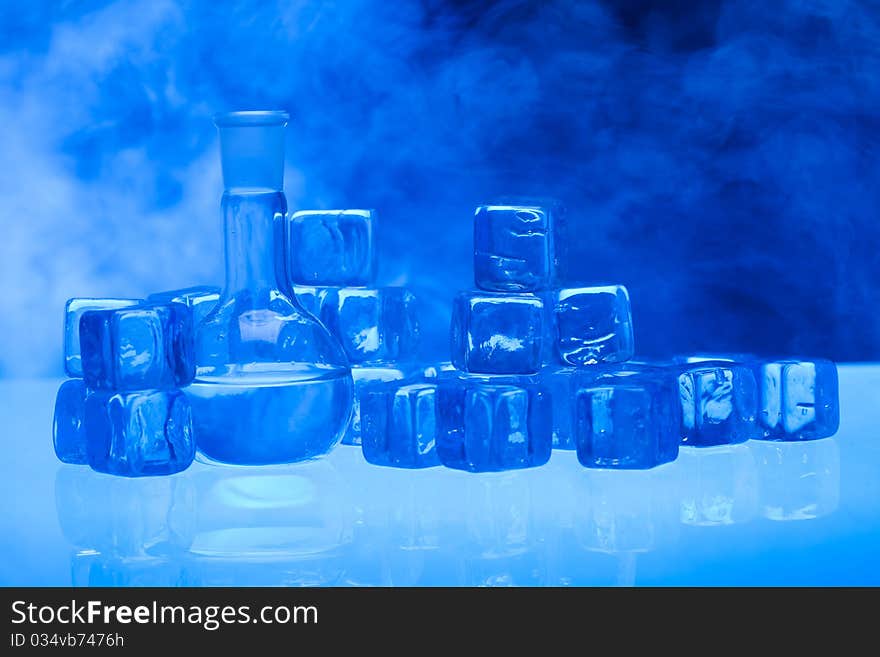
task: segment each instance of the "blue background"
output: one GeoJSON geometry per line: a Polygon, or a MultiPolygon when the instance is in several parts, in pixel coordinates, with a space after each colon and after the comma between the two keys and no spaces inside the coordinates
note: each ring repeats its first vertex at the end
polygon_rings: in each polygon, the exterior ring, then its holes
{"type": "Polygon", "coordinates": [[[564,272],[569,279],[622,281],[631,289],[638,351],[646,355],[697,349],[803,352],[845,360],[875,360],[880,352],[877,313],[880,99],[880,7],[876,1],[571,0],[540,2],[217,2],[153,0],[123,2],[7,1],[0,4],[0,272],[5,298],[0,320],[0,377],[61,374],[61,309],[67,296],[140,295],[165,288],[221,281],[220,176],[212,112],[225,109],[284,108],[291,112],[286,190],[292,208],[375,207],[380,213],[381,282],[413,285],[423,292],[427,347],[442,356],[451,294],[471,284],[471,215],[478,202],[509,194],[559,197],[569,206],[571,221],[564,272]]]}

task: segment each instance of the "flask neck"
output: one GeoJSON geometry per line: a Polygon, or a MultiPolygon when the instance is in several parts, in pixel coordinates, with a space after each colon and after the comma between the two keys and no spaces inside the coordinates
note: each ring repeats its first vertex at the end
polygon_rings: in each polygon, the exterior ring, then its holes
{"type": "Polygon", "coordinates": [[[287,208],[285,194],[281,191],[272,190],[246,191],[224,191],[222,202],[225,236],[225,265],[226,275],[224,295],[227,298],[246,294],[254,301],[260,300],[268,305],[272,293],[281,289],[278,273],[282,270],[280,266],[280,256],[276,247],[282,244],[283,219],[287,208]]]}

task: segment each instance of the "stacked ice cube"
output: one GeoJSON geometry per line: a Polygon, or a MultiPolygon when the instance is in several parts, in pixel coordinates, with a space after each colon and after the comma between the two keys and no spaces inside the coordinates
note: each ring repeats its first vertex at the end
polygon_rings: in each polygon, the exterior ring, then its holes
{"type": "Polygon", "coordinates": [[[550,209],[534,206],[488,205],[477,208],[474,219],[474,278],[477,289],[459,293],[454,299],[450,342],[452,363],[457,370],[441,373],[438,391],[442,418],[438,440],[438,454],[446,466],[472,471],[498,470],[541,466],[549,460],[552,446],[552,399],[547,387],[536,377],[549,353],[547,345],[551,319],[547,294],[556,273],[553,245],[555,215],[550,209]]]}
{"type": "MultiPolygon", "coordinates": [[[[376,286],[376,214],[370,210],[306,211],[287,215],[280,256],[289,292],[339,340],[352,366],[356,390],[353,415],[344,443],[360,445],[368,463],[405,468],[443,466],[474,472],[530,468],[547,463],[553,449],[574,450],[585,468],[647,469],[676,459],[680,445],[698,447],[739,443],[749,440],[813,440],[835,434],[839,420],[836,366],[827,360],[804,358],[769,359],[737,354],[689,355],[662,361],[635,361],[632,318],[628,292],[622,284],[559,284],[560,206],[508,205],[479,206],[474,217],[474,288],[455,295],[450,333],[451,363],[418,364],[419,327],[416,298],[408,288],[376,286]]],[[[189,404],[181,389],[194,380],[193,328],[218,302],[218,288],[200,287],[159,293],[141,299],[72,299],[67,303],[65,325],[65,369],[72,378],[59,389],[55,410],[54,443],[58,458],[69,463],[88,463],[94,470],[127,476],[170,474],[188,467],[195,452],[189,404]]]]}
{"type": "Polygon", "coordinates": [[[548,288],[553,266],[549,212],[539,208],[489,206],[478,208],[475,226],[475,279],[481,290],[459,294],[454,301],[451,343],[453,364],[426,367],[421,381],[406,380],[372,386],[364,391],[360,407],[364,457],[373,464],[412,468],[439,465],[475,472],[504,470],[538,466],[549,460],[551,449],[551,399],[535,376],[540,369],[544,352],[546,314],[543,296],[533,293],[548,288]]]}
{"type": "Polygon", "coordinates": [[[377,217],[372,209],[301,211],[290,214],[286,221],[284,257],[286,277],[292,292],[305,310],[319,319],[340,342],[351,364],[355,390],[352,418],[343,444],[361,445],[362,423],[361,400],[370,385],[410,380],[417,371],[414,366],[419,344],[419,330],[416,296],[406,287],[380,287],[376,285],[377,275],[376,239],[377,217]]]}
{"type": "MultiPolygon", "coordinates": [[[[557,250],[562,216],[559,205],[490,205],[477,208],[474,220],[475,283],[480,290],[461,293],[456,300],[452,331],[453,362],[461,372],[458,381],[474,380],[475,376],[515,375],[509,383],[546,396],[550,408],[544,425],[547,430],[533,429],[528,437],[536,446],[548,442],[559,448],[577,449],[578,459],[587,467],[637,468],[654,466],[677,457],[678,442],[673,425],[675,414],[675,388],[663,373],[646,368],[623,370],[618,366],[633,357],[633,331],[628,291],[621,284],[559,285],[557,250]]],[[[549,456],[549,446],[535,454],[549,456]]],[[[541,465],[538,459],[528,465],[541,465]]]]}
{"type": "Polygon", "coordinates": [[[378,384],[366,393],[361,412],[366,459],[373,463],[403,467],[445,466],[476,472],[540,466],[549,459],[552,447],[576,450],[579,461],[586,467],[631,469],[650,468],[676,459],[681,445],[700,447],[739,443],[749,439],[803,440],[831,436],[838,425],[836,367],[827,361],[812,359],[762,359],[751,356],[682,357],[662,362],[634,361],[633,325],[628,292],[622,284],[559,285],[557,248],[561,209],[558,205],[488,205],[477,208],[474,220],[474,273],[476,289],[459,293],[454,300],[451,333],[451,365],[425,369],[424,381],[378,384]]]}
{"type": "Polygon", "coordinates": [[[67,303],[65,317],[65,369],[72,378],[61,385],[56,400],[53,436],[56,454],[63,462],[89,465],[95,471],[130,477],[170,474],[183,470],[191,464],[195,453],[190,405],[181,388],[191,383],[195,374],[192,309],[178,300],[96,299],[72,299],[67,303]]]}
{"type": "MultiPolygon", "coordinates": [[[[572,380],[577,370],[624,361],[632,357],[633,341],[628,295],[624,287],[613,285],[554,288],[556,277],[555,236],[560,215],[559,207],[489,205],[478,207],[474,220],[474,275],[477,289],[459,293],[454,301],[451,335],[452,366],[429,372],[424,383],[375,387],[363,407],[364,454],[372,463],[416,467],[436,464],[476,472],[541,466],[550,458],[556,417],[570,428],[565,437],[573,443],[568,416],[574,413],[574,389],[551,391],[572,380]],[[425,447],[436,443],[436,454],[425,447]]],[[[642,386],[654,385],[646,376],[638,378],[642,386]]],[[[646,393],[647,405],[656,404],[656,397],[646,393]]],[[[613,458],[598,458],[598,463],[612,464],[613,458]]],[[[618,404],[608,395],[608,409],[618,404]]]]}

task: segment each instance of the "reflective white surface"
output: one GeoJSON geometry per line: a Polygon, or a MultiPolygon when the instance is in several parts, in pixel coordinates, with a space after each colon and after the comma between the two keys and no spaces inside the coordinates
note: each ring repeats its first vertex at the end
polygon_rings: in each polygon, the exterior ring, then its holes
{"type": "Polygon", "coordinates": [[[53,454],[50,435],[53,400],[59,381],[0,383],[0,415],[5,453],[0,480],[0,585],[643,585],[880,584],[880,366],[841,366],[841,429],[833,439],[799,443],[748,442],[737,446],[704,449],[684,448],[678,461],[643,473],[582,469],[572,452],[555,451],[548,465],[534,470],[478,475],[438,468],[410,471],[369,466],[357,447],[341,446],[324,459],[285,467],[221,467],[197,463],[179,476],[131,480],[96,474],[84,467],[62,465],[53,454]]]}

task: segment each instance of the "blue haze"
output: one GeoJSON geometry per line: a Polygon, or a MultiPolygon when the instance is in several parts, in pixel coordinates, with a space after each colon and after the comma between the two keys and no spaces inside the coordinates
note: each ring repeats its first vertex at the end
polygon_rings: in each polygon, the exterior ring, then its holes
{"type": "Polygon", "coordinates": [[[0,377],[62,374],[62,306],[68,296],[139,297],[158,290],[221,282],[220,171],[212,112],[229,109],[284,108],[291,112],[286,188],[291,209],[376,208],[379,214],[380,284],[411,284],[425,299],[426,350],[443,357],[453,292],[473,285],[471,251],[473,208],[510,195],[559,197],[569,206],[570,232],[561,274],[572,280],[619,281],[631,291],[636,349],[646,355],[695,350],[809,353],[841,360],[877,359],[880,352],[878,270],[880,266],[880,4],[874,0],[753,0],[455,1],[237,2],[134,0],[125,2],[12,0],[0,3],[0,271],[6,311],[0,314],[0,377]]]}

